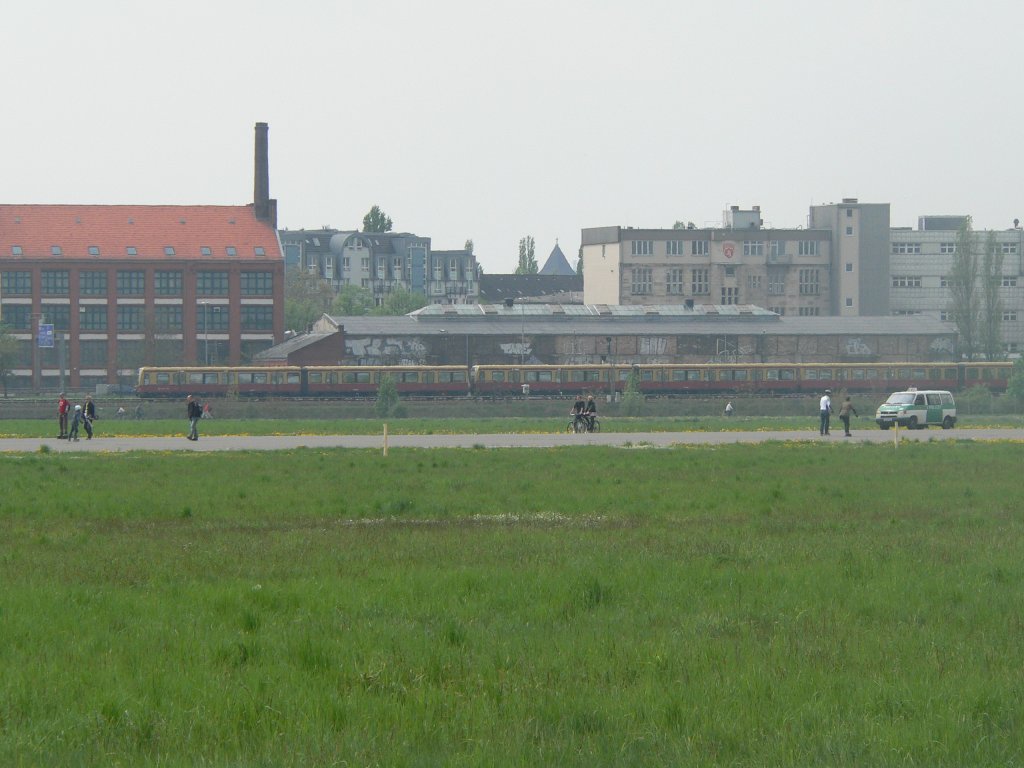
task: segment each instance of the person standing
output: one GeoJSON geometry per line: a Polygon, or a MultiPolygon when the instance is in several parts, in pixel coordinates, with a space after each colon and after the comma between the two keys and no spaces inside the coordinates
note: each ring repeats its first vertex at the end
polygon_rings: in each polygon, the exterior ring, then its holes
{"type": "Polygon", "coordinates": [[[726,406],[724,410],[724,415],[727,417],[731,417],[733,413],[734,409],[730,400],[726,406]]]}
{"type": "Polygon", "coordinates": [[[819,403],[820,419],[820,435],[825,436],[830,434],[829,428],[830,426],[830,416],[832,412],[831,399],[831,389],[825,389],[819,403]]]}
{"type": "Polygon", "coordinates": [[[194,399],[192,395],[187,395],[187,413],[189,421],[189,432],[186,438],[193,441],[198,441],[198,423],[202,415],[202,406],[194,399]]]}
{"type": "Polygon", "coordinates": [[[854,416],[859,416],[852,403],[850,396],[847,396],[841,406],[839,413],[839,417],[844,426],[845,436],[847,437],[851,436],[850,429],[850,417],[851,411],[854,416]]]}
{"type": "Polygon", "coordinates": [[[96,407],[91,395],[87,395],[83,410],[84,412],[84,424],[87,434],[87,439],[92,439],[93,433],[93,423],[96,418],[96,407]]]}
{"type": "Polygon", "coordinates": [[[59,428],[59,432],[58,439],[68,439],[68,427],[70,404],[66,398],[64,392],[60,392],[58,404],[59,428]]]}

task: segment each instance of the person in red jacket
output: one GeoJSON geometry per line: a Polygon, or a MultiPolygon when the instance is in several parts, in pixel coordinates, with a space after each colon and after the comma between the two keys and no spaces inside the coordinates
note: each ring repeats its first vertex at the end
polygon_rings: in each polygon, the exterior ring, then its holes
{"type": "Polygon", "coordinates": [[[58,404],[59,428],[59,432],[58,439],[67,439],[68,435],[68,424],[70,404],[66,398],[64,392],[60,392],[58,404]]]}

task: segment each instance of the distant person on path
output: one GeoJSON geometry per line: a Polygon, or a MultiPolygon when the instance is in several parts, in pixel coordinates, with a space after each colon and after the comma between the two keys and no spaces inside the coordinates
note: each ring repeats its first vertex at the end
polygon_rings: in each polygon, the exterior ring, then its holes
{"type": "Polygon", "coordinates": [[[727,404],[724,411],[724,415],[727,417],[731,417],[733,413],[734,409],[732,404],[730,400],[727,404]]]}
{"type": "Polygon", "coordinates": [[[854,416],[859,416],[852,403],[851,398],[847,396],[841,406],[839,413],[839,417],[844,426],[845,436],[847,437],[851,436],[850,429],[850,417],[851,411],[854,416]]]}
{"type": "Polygon", "coordinates": [[[569,414],[573,416],[574,423],[574,427],[577,427],[579,421],[585,418],[584,413],[586,405],[583,394],[579,393],[569,414]]]}
{"type": "Polygon", "coordinates": [[[194,399],[192,395],[187,395],[187,413],[189,421],[189,432],[186,438],[193,441],[198,441],[198,422],[202,415],[202,406],[194,399]]]}
{"type": "Polygon", "coordinates": [[[122,420],[126,417],[127,413],[123,406],[119,406],[116,413],[118,419],[122,419],[122,420]]]}
{"type": "Polygon", "coordinates": [[[830,434],[829,428],[830,426],[830,416],[832,411],[831,400],[831,389],[825,389],[819,403],[820,419],[820,435],[825,436],[830,434]]]}
{"type": "Polygon", "coordinates": [[[58,439],[68,439],[68,428],[70,405],[69,401],[65,398],[65,393],[61,392],[59,396],[58,405],[59,429],[58,439]]]}
{"type": "Polygon", "coordinates": [[[80,406],[76,406],[76,413],[80,413],[80,423],[85,429],[87,436],[87,440],[92,439],[93,435],[92,417],[90,417],[90,409],[95,414],[95,406],[88,397],[84,404],[80,406]]]}
{"type": "Polygon", "coordinates": [[[588,432],[593,432],[597,416],[597,408],[596,403],[592,394],[589,393],[584,411],[584,416],[587,422],[587,428],[588,432]]]}
{"type": "Polygon", "coordinates": [[[74,407],[70,430],[67,436],[68,441],[78,441],[79,426],[84,419],[84,417],[81,405],[76,404],[74,407]]]}
{"type": "Polygon", "coordinates": [[[92,439],[93,433],[93,423],[96,418],[96,407],[91,395],[87,395],[83,406],[84,418],[84,424],[87,434],[87,439],[92,439]]]}

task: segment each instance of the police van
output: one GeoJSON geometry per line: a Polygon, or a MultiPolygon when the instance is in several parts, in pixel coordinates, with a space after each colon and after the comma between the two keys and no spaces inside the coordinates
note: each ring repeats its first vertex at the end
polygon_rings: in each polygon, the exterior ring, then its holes
{"type": "Polygon", "coordinates": [[[895,424],[912,429],[923,429],[931,425],[937,425],[949,430],[956,424],[957,412],[953,396],[949,391],[929,390],[919,390],[912,388],[905,391],[892,393],[887,400],[877,409],[875,420],[879,427],[885,431],[895,424]]]}

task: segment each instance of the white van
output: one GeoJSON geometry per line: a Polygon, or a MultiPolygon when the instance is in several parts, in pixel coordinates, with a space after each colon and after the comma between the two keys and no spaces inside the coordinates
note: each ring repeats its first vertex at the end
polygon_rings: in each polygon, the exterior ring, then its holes
{"type": "Polygon", "coordinates": [[[913,389],[892,393],[886,402],[877,409],[875,420],[879,427],[884,430],[895,424],[912,429],[923,429],[931,425],[937,425],[948,430],[955,425],[957,418],[956,406],[952,395],[949,391],[929,390],[919,390],[913,389]]]}

